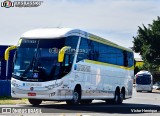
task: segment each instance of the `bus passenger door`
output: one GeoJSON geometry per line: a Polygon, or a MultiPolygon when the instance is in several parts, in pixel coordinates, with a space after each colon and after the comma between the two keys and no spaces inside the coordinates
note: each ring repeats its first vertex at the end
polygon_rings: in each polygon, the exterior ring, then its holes
{"type": "Polygon", "coordinates": [[[69,54],[65,54],[65,59],[62,66],[62,72],[63,76],[69,73],[71,70],[72,63],[71,62],[71,56],[69,54]]]}

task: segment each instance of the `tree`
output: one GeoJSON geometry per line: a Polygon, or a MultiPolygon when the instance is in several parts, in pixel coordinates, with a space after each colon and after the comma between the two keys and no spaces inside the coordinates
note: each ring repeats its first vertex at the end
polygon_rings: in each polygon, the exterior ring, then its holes
{"type": "Polygon", "coordinates": [[[138,30],[137,35],[136,37],[132,37],[134,38],[133,45],[133,51],[137,53],[141,53],[139,54],[141,55],[145,65],[144,64],[144,68],[149,70],[152,69],[157,69],[160,65],[160,17],[157,17],[157,20],[153,20],[153,23],[152,24],[148,24],[148,26],[147,28],[144,24],[142,27],[138,26],[138,30]]]}

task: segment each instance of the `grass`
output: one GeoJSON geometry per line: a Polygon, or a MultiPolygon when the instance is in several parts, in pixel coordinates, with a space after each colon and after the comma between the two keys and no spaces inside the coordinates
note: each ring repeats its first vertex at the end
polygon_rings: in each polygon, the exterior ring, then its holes
{"type": "Polygon", "coordinates": [[[14,98],[10,97],[0,97],[0,105],[10,105],[8,104],[12,105],[15,104],[13,105],[18,104],[28,104],[28,100],[23,98],[21,99],[14,98]]]}

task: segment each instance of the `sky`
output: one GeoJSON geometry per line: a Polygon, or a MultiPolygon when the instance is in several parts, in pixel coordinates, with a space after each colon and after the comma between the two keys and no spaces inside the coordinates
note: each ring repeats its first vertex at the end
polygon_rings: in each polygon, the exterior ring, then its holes
{"type": "MultiPolygon", "coordinates": [[[[37,28],[50,27],[63,27],[80,29],[91,33],[107,39],[120,45],[126,47],[132,47],[133,45],[132,40],[133,42],[133,36],[137,35],[138,26],[142,26],[142,24],[146,25],[151,24],[154,19],[157,19],[157,16],[160,16],[160,0],[40,0],[44,2],[39,7],[35,8],[18,8],[14,7],[12,8],[8,8],[0,7],[0,45],[17,45],[18,40],[23,33],[29,30],[37,28]]],[[[137,54],[135,54],[135,58],[141,57],[137,54]]],[[[5,0],[0,0],[1,3],[5,0]]],[[[15,0],[9,0],[13,2],[15,0]]]]}

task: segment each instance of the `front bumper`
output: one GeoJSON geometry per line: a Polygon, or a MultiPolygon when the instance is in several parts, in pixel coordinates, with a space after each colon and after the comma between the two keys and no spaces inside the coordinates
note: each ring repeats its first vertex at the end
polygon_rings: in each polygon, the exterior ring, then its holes
{"type": "Polygon", "coordinates": [[[46,91],[35,91],[37,90],[33,91],[20,89],[14,88],[12,86],[11,91],[11,96],[15,98],[30,98],[35,99],[50,100],[58,100],[56,101],[61,100],[68,100],[72,98],[72,92],[71,90],[61,89],[54,89],[46,91]]]}

